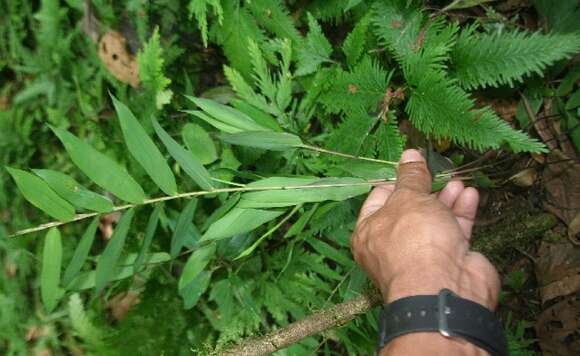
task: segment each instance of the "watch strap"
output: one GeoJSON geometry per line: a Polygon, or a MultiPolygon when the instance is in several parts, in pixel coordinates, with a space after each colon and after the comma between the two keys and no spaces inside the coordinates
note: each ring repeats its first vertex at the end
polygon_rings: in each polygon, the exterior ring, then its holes
{"type": "Polygon", "coordinates": [[[383,306],[381,313],[380,322],[379,350],[396,337],[409,333],[420,332],[438,332],[446,337],[460,337],[487,351],[492,355],[507,356],[507,342],[500,322],[492,311],[477,303],[457,296],[447,289],[443,289],[438,295],[422,295],[403,298],[383,306]]]}

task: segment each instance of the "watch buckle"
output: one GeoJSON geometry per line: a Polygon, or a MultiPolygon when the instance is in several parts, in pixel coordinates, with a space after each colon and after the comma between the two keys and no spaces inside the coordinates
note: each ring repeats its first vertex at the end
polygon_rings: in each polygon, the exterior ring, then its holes
{"type": "Polygon", "coordinates": [[[448,338],[454,336],[454,333],[450,330],[448,321],[448,317],[451,313],[451,309],[448,303],[448,298],[454,295],[453,292],[445,288],[440,291],[438,295],[438,330],[441,335],[448,338]]]}

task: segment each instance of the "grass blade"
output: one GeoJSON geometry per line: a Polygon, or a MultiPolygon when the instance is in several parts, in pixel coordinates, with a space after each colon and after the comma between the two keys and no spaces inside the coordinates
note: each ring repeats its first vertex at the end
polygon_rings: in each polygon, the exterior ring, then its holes
{"type": "Polygon", "coordinates": [[[221,218],[212,224],[202,238],[201,241],[216,240],[227,238],[236,235],[249,232],[263,224],[274,219],[285,212],[282,210],[269,210],[247,209],[234,208],[221,218]]]}
{"type": "Polygon", "coordinates": [[[187,205],[185,209],[181,213],[178,218],[174,232],[172,236],[170,249],[170,253],[172,258],[176,258],[183,247],[189,230],[189,226],[192,222],[193,217],[197,206],[198,200],[193,198],[187,205]]]}
{"type": "Polygon", "coordinates": [[[88,256],[93,243],[98,225],[100,220],[99,217],[95,217],[89,226],[85,231],[73,254],[73,256],[70,262],[65,271],[62,284],[66,286],[78,275],[82,268],[88,256]]]}
{"type": "Polygon", "coordinates": [[[150,246],[158,225],[161,209],[161,205],[157,205],[150,216],[146,229],[145,235],[141,249],[137,257],[133,266],[135,274],[139,272],[150,246]]]}

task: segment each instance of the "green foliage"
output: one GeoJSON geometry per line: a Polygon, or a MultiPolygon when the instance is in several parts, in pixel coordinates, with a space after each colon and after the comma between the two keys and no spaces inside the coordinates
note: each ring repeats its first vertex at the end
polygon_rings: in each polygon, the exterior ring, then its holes
{"type": "MultiPolygon", "coordinates": [[[[529,78],[547,75],[551,83],[564,68],[561,62],[579,52],[580,36],[569,16],[561,27],[553,19],[579,10],[565,1],[549,7],[544,0],[533,2],[553,33],[527,33],[503,23],[482,27],[453,23],[415,1],[316,0],[305,3],[276,0],[228,0],[152,1],[146,6],[137,1],[94,1],[94,14],[104,28],[119,30],[137,55],[141,88],[132,88],[114,78],[100,61],[95,46],[77,24],[84,17],[82,1],[41,0],[37,14],[29,2],[18,0],[0,3],[0,161],[9,169],[0,171],[0,224],[8,223],[10,232],[47,222],[27,202],[60,221],[79,220],[50,231],[47,240],[16,237],[12,247],[0,237],[1,261],[18,263],[18,278],[0,278],[0,329],[8,331],[0,337],[0,353],[28,354],[30,346],[22,341],[27,325],[46,324],[50,331],[36,343],[59,354],[84,349],[93,354],[184,354],[217,352],[245,337],[268,333],[323,308],[354,298],[365,290],[369,282],[350,256],[350,239],[362,197],[371,188],[368,180],[391,178],[396,174],[390,161],[398,161],[407,140],[398,125],[407,119],[428,138],[450,138],[461,151],[509,148],[514,151],[543,152],[543,145],[500,119],[492,108],[477,105],[472,89],[478,89],[477,97],[488,95],[487,87],[526,92],[529,78]],[[138,293],[142,303],[131,308],[125,319],[110,323],[104,301],[127,291],[138,293]],[[119,215],[111,237],[109,220],[119,215]],[[68,307],[58,301],[68,295],[68,307]]],[[[304,340],[279,354],[369,354],[375,352],[376,310],[344,326],[304,340]]],[[[578,117],[577,75],[571,70],[554,93],[566,127],[574,127],[578,117]]],[[[512,351],[529,348],[521,327],[510,329],[512,351]]]]}

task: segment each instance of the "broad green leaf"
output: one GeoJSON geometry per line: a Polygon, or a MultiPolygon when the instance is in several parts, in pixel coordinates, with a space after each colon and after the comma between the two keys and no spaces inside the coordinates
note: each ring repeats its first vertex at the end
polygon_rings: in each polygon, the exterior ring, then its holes
{"type": "Polygon", "coordinates": [[[60,280],[62,257],[62,249],[61,236],[59,230],[55,228],[49,230],[46,236],[44,245],[41,271],[40,278],[42,300],[47,312],[51,312],[56,306],[59,299],[63,296],[63,291],[60,287],[60,280]]]}
{"type": "Polygon", "coordinates": [[[204,166],[217,160],[218,156],[214,142],[206,131],[199,125],[188,123],[182,128],[182,138],[188,148],[200,161],[204,166]]]}
{"type": "Polygon", "coordinates": [[[356,178],[324,178],[302,185],[297,185],[301,188],[291,188],[297,184],[281,185],[289,188],[282,190],[268,190],[244,193],[238,206],[240,208],[249,208],[282,207],[290,206],[302,203],[316,202],[320,202],[328,200],[339,201],[345,200],[366,193],[370,190],[370,186],[365,180],[356,178]]]}
{"type": "Polygon", "coordinates": [[[88,256],[95,237],[96,231],[100,221],[98,216],[93,219],[91,223],[85,231],[74,252],[73,256],[66,269],[63,278],[63,286],[67,286],[80,272],[88,256]]]}
{"type": "Polygon", "coordinates": [[[81,208],[102,213],[109,212],[113,210],[113,203],[106,197],[88,190],[71,177],[67,175],[57,171],[45,169],[34,169],[33,172],[41,178],[59,195],[75,206],[81,208]]]}
{"type": "MultiPolygon", "coordinates": [[[[132,276],[136,273],[134,267],[135,260],[139,256],[135,253],[129,255],[121,262],[119,266],[114,269],[113,274],[110,281],[118,281],[132,276]]],[[[94,288],[96,285],[96,270],[83,273],[78,276],[69,284],[68,289],[71,290],[84,290],[94,288]]],[[[143,264],[148,265],[155,265],[172,260],[168,253],[160,252],[159,253],[146,254],[143,264]]]]}
{"type": "Polygon", "coordinates": [[[13,168],[5,167],[13,178],[16,184],[23,195],[30,203],[56,219],[63,221],[71,220],[75,214],[75,210],[73,206],[59,196],[50,188],[48,184],[38,177],[25,171],[13,168]]]}
{"type": "Polygon", "coordinates": [[[225,124],[238,129],[241,131],[261,131],[268,130],[268,128],[262,126],[255,122],[252,118],[240,111],[228,106],[219,103],[209,99],[199,98],[189,96],[185,96],[203,110],[207,114],[225,124]]]}
{"type": "Polygon", "coordinates": [[[160,126],[156,119],[152,118],[153,126],[158,136],[164,144],[171,155],[181,166],[186,173],[203,189],[208,190],[213,190],[209,173],[201,163],[192,153],[181,146],[160,126]]]}
{"type": "Polygon", "coordinates": [[[204,269],[215,254],[216,248],[215,243],[211,243],[211,244],[201,247],[192,253],[188,259],[184,267],[183,271],[179,280],[178,285],[179,290],[186,288],[204,269]]]}
{"type": "Polygon", "coordinates": [[[125,242],[134,214],[134,209],[130,209],[124,214],[115,228],[114,232],[105,249],[101,255],[96,267],[95,274],[95,293],[100,293],[115,274],[115,269],[122,252],[125,242]]]}
{"type": "Polygon", "coordinates": [[[186,238],[188,235],[189,227],[192,222],[193,217],[197,206],[198,200],[194,198],[189,202],[184,210],[180,214],[177,221],[173,235],[171,240],[170,253],[172,258],[176,258],[180,252],[184,245],[186,238]]]}
{"type": "Polygon", "coordinates": [[[580,89],[579,89],[574,93],[572,94],[566,103],[565,108],[567,110],[571,110],[575,108],[580,106],[580,89]]]}
{"type": "Polygon", "coordinates": [[[161,153],[140,123],[128,107],[111,95],[115,109],[117,113],[124,138],[126,144],[130,153],[135,159],[144,169],[151,178],[164,193],[168,195],[175,195],[177,192],[177,187],[174,176],[167,162],[164,158],[161,153]]]}
{"type": "Polygon", "coordinates": [[[220,219],[213,223],[202,237],[201,241],[208,240],[218,240],[249,232],[255,229],[261,225],[276,218],[281,215],[285,211],[275,210],[241,209],[236,207],[230,211],[220,219]]]}
{"type": "Polygon", "coordinates": [[[184,302],[184,309],[190,309],[194,307],[197,303],[202,295],[207,289],[211,280],[211,271],[201,271],[189,284],[182,289],[179,290],[179,295],[183,298],[184,302]]]}
{"type": "Polygon", "coordinates": [[[51,128],[63,144],[76,166],[94,182],[104,189],[109,191],[116,196],[125,201],[137,204],[142,203],[145,198],[145,193],[138,183],[130,176],[126,169],[115,162],[107,156],[101,153],[69,132],[58,128],[51,128]]]}
{"type": "Polygon", "coordinates": [[[238,110],[244,113],[253,119],[258,124],[263,127],[274,131],[281,132],[282,130],[279,124],[276,119],[267,113],[243,100],[235,99],[232,101],[232,105],[238,110]]]}
{"type": "Polygon", "coordinates": [[[220,138],[224,141],[231,144],[252,147],[277,151],[283,151],[299,147],[303,144],[300,138],[295,135],[287,133],[267,131],[247,131],[234,134],[221,134],[220,138]]]}
{"type": "Polygon", "coordinates": [[[161,209],[161,205],[157,205],[150,216],[145,232],[145,234],[142,246],[133,266],[135,273],[139,272],[151,244],[153,238],[155,234],[159,220],[161,209]]]}

